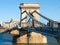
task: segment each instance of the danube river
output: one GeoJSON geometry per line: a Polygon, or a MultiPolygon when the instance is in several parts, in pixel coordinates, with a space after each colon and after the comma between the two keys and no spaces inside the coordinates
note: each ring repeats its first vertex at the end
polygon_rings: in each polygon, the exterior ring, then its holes
{"type": "MultiPolygon", "coordinates": [[[[15,45],[12,43],[13,39],[13,35],[11,35],[7,33],[3,34],[0,34],[0,45],[15,45]]],[[[47,37],[47,45],[57,45],[57,42],[55,38],[49,36],[45,36],[47,37]]]]}

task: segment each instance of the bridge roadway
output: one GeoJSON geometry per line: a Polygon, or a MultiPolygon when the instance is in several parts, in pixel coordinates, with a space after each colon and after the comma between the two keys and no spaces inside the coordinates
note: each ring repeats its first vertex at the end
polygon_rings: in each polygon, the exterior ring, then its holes
{"type": "Polygon", "coordinates": [[[15,29],[17,29],[19,32],[20,30],[24,31],[37,32],[43,34],[41,35],[46,35],[54,37],[56,37],[60,36],[60,28],[56,28],[48,27],[27,27],[21,28],[15,27],[11,29],[5,29],[1,28],[3,29],[2,32],[0,28],[0,33],[5,33],[10,32],[15,29]],[[3,30],[4,30],[4,31],[3,32],[3,30]]]}
{"type": "Polygon", "coordinates": [[[35,28],[30,28],[24,27],[26,28],[21,28],[23,29],[27,31],[28,31],[28,30],[32,32],[36,32],[41,33],[41,34],[50,36],[55,37],[60,36],[60,28],[54,28],[50,27],[52,28],[48,27],[35,27],[37,28],[33,27],[35,28]]]}

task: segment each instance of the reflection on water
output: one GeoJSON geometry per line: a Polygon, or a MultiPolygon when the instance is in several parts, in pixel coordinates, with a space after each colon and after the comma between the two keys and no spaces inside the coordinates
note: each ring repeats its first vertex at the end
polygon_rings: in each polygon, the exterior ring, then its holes
{"type": "Polygon", "coordinates": [[[12,45],[12,38],[13,36],[8,34],[8,33],[4,34],[0,34],[0,45],[12,45]]]}
{"type": "MultiPolygon", "coordinates": [[[[23,44],[19,43],[21,44],[12,43],[13,41],[13,35],[11,35],[7,33],[5,34],[0,34],[0,45],[29,45],[27,44],[23,44]]],[[[55,43],[48,43],[46,44],[28,44],[31,45],[58,45],[55,43]]],[[[14,38],[14,40],[15,40],[15,39],[14,38]]],[[[53,39],[52,38],[52,40],[53,40],[53,39]]]]}

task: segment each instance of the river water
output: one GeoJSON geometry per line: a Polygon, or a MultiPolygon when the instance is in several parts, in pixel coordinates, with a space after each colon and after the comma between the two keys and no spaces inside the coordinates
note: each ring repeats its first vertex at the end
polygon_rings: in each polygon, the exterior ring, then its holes
{"type": "Polygon", "coordinates": [[[13,36],[7,33],[5,34],[0,34],[0,45],[12,45],[12,40],[13,36]]]}
{"type": "MultiPolygon", "coordinates": [[[[13,39],[13,35],[11,35],[7,33],[3,34],[0,34],[0,45],[16,45],[12,43],[13,39]]],[[[47,43],[48,41],[47,45],[57,45],[57,44],[56,40],[52,37],[47,36],[47,43]]]]}

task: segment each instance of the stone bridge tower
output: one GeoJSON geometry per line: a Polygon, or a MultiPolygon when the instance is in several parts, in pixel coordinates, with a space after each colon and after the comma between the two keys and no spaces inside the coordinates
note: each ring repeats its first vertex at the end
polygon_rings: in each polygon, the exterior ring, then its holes
{"type": "MultiPolygon", "coordinates": [[[[35,9],[38,13],[40,8],[40,7],[38,3],[22,3],[20,6],[21,13],[24,12],[22,11],[27,11],[28,13],[32,13],[35,9]]],[[[23,14],[20,15],[21,20],[22,19],[24,19],[23,21],[21,22],[23,23],[27,23],[27,19],[25,19],[24,18],[28,15],[25,13],[23,14]]],[[[40,19],[39,15],[35,13],[33,13],[34,18],[39,21],[40,19]]],[[[25,25],[22,24],[21,27],[26,27],[28,25],[24,24],[25,25]]]]}

